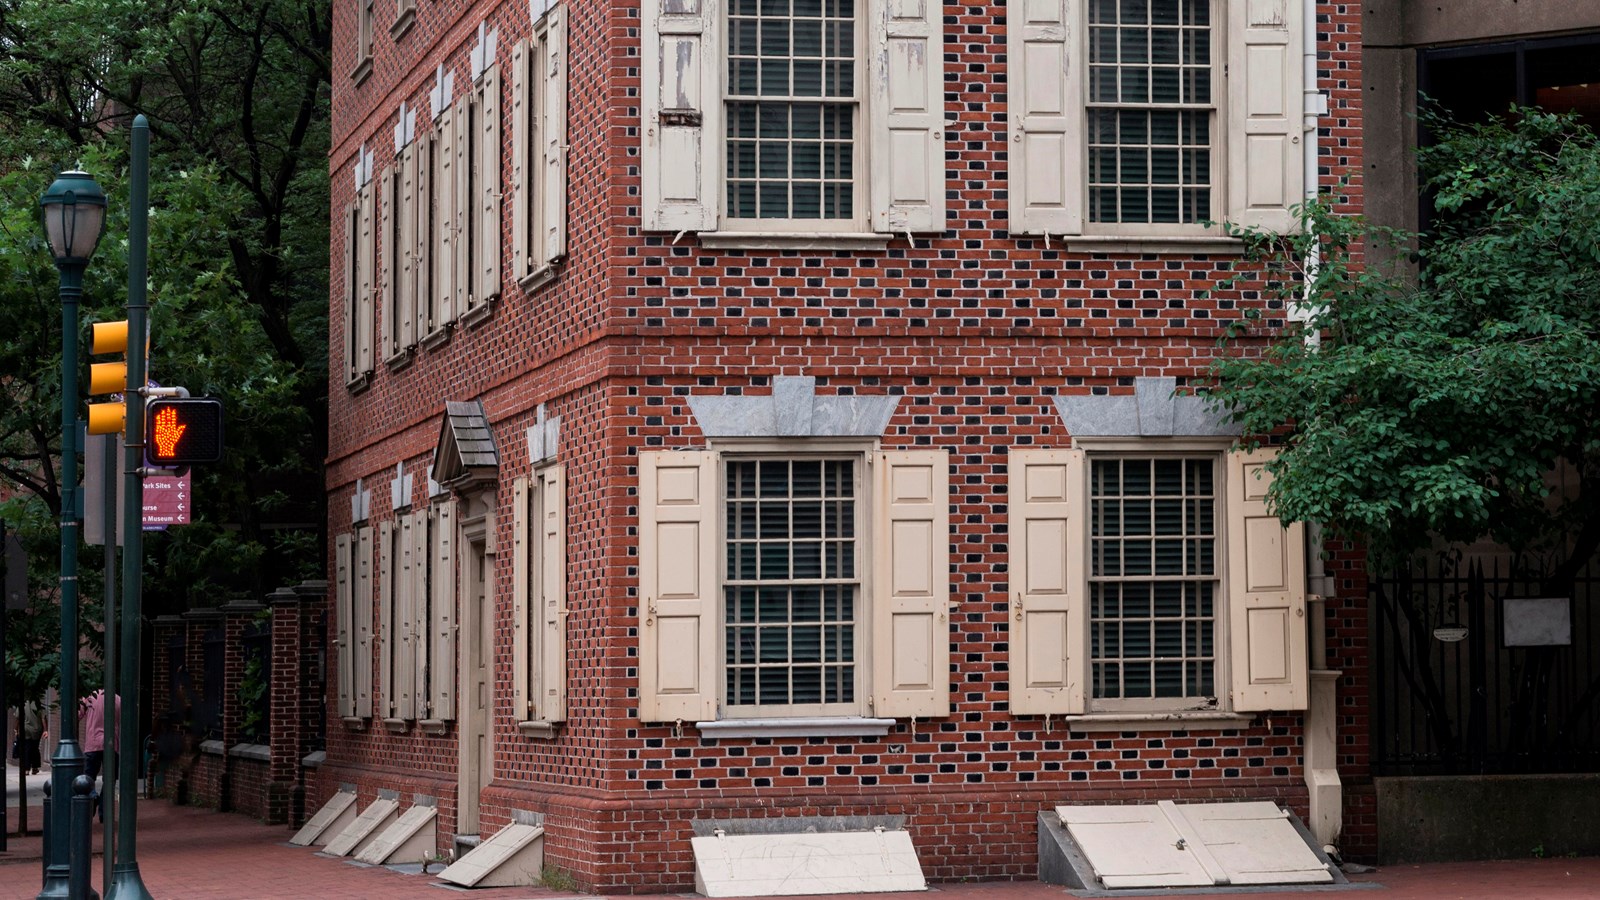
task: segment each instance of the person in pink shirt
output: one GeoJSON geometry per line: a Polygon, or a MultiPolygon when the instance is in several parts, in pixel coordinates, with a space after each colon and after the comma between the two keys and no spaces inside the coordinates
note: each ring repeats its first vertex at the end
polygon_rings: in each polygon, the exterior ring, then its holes
{"type": "MultiPolygon", "coordinates": [[[[82,736],[85,760],[85,773],[92,780],[97,780],[103,764],[105,737],[105,693],[103,689],[96,691],[83,701],[80,711],[80,732],[82,736]]],[[[103,816],[99,790],[95,793],[97,814],[103,816]]],[[[113,702],[113,715],[117,714],[120,704],[119,700],[113,702]]],[[[120,740],[116,742],[120,747],[120,740]]]]}

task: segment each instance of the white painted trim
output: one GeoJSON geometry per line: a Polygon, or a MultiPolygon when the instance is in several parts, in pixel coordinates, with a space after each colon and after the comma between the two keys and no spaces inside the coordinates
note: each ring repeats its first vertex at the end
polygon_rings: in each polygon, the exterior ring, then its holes
{"type": "Polygon", "coordinates": [[[857,716],[839,716],[835,717],[792,717],[761,719],[728,719],[717,721],[703,721],[695,723],[703,737],[719,739],[734,738],[819,737],[885,736],[896,721],[891,718],[873,718],[857,716]]]}

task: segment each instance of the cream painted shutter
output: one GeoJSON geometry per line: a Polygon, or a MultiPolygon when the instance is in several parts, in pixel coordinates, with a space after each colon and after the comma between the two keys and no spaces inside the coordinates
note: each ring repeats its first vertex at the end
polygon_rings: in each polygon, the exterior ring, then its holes
{"type": "Polygon", "coordinates": [[[913,450],[876,453],[871,600],[872,618],[872,712],[887,717],[934,717],[949,714],[949,463],[945,450],[913,450]]]}
{"type": "Polygon", "coordinates": [[[394,717],[396,710],[395,659],[398,642],[395,637],[396,627],[393,610],[396,600],[393,582],[398,568],[394,544],[395,530],[390,520],[379,523],[379,625],[376,640],[379,660],[377,689],[382,698],[382,707],[385,717],[394,717]]]}
{"type": "Polygon", "coordinates": [[[357,309],[359,303],[360,227],[361,216],[359,204],[352,204],[346,211],[345,245],[344,318],[345,380],[350,383],[359,377],[359,338],[356,331],[358,318],[357,309]]]}
{"type": "Polygon", "coordinates": [[[412,544],[414,517],[408,514],[400,517],[396,529],[396,540],[398,568],[395,574],[394,647],[393,652],[395,661],[392,691],[396,697],[393,714],[399,718],[408,720],[417,717],[414,691],[417,637],[414,631],[414,580],[412,572],[415,563],[412,544]]]}
{"type": "Polygon", "coordinates": [[[480,306],[487,304],[500,294],[502,259],[502,168],[501,83],[499,65],[492,65],[483,73],[483,88],[481,107],[481,136],[479,145],[478,184],[480,220],[475,243],[476,263],[478,270],[474,302],[480,306]]]}
{"type": "Polygon", "coordinates": [[[529,262],[529,222],[532,216],[529,204],[541,202],[530,190],[532,183],[530,144],[529,66],[537,59],[536,47],[531,47],[526,39],[515,43],[512,51],[511,162],[512,232],[512,280],[522,280],[531,269],[529,262]]]}
{"type": "Polygon", "coordinates": [[[411,558],[410,587],[411,591],[412,687],[415,718],[424,718],[430,699],[427,684],[431,651],[431,624],[429,598],[429,515],[425,509],[413,511],[411,518],[410,546],[411,558]]]}
{"type": "Polygon", "coordinates": [[[567,221],[567,96],[568,88],[566,6],[559,5],[548,12],[543,57],[545,70],[535,82],[536,89],[543,93],[537,109],[541,119],[537,131],[542,144],[536,159],[543,169],[539,195],[533,199],[539,204],[539,214],[535,220],[541,229],[540,252],[535,267],[547,266],[564,256],[567,221]]]}
{"type": "Polygon", "coordinates": [[[1294,0],[1234,0],[1228,3],[1228,111],[1225,141],[1227,145],[1229,197],[1228,219],[1238,224],[1282,232],[1297,230],[1299,223],[1289,208],[1303,200],[1303,74],[1300,56],[1302,4],[1294,0]]]}
{"type": "Polygon", "coordinates": [[[1083,122],[1082,77],[1077,62],[1084,42],[1077,39],[1078,21],[1068,0],[1009,0],[1007,25],[1009,140],[1007,168],[1009,232],[1013,234],[1076,234],[1082,232],[1083,204],[1083,122]]]}
{"type": "Polygon", "coordinates": [[[353,589],[351,568],[353,543],[351,535],[341,534],[336,537],[335,574],[335,646],[337,650],[337,710],[341,717],[355,716],[354,689],[354,643],[352,639],[353,609],[353,589]]]}
{"type": "Polygon", "coordinates": [[[429,332],[440,330],[455,320],[455,248],[460,239],[455,231],[458,220],[456,213],[457,177],[458,165],[455,124],[464,101],[456,104],[452,110],[443,111],[434,152],[437,177],[433,180],[436,240],[432,262],[435,274],[433,316],[429,324],[429,332]]]}
{"type": "Polygon", "coordinates": [[[355,716],[369,719],[373,714],[372,691],[373,666],[372,649],[373,608],[372,573],[372,528],[364,527],[357,530],[356,547],[357,557],[354,565],[353,628],[355,643],[355,716]]]}
{"type": "Polygon", "coordinates": [[[529,549],[530,508],[532,500],[528,477],[520,476],[514,479],[512,491],[513,529],[513,710],[517,721],[533,720],[534,716],[531,693],[535,686],[530,678],[530,656],[535,654],[531,645],[536,636],[529,623],[531,563],[529,549]]]}
{"type": "Polygon", "coordinates": [[[642,0],[641,122],[644,132],[641,142],[641,187],[644,227],[649,230],[709,230],[717,227],[723,151],[722,106],[722,68],[726,51],[722,44],[721,0],[642,0]]]}
{"type": "Polygon", "coordinates": [[[400,172],[398,167],[385,167],[380,173],[378,180],[381,205],[380,218],[380,281],[379,292],[382,299],[385,321],[383,329],[382,353],[386,359],[400,352],[398,337],[398,291],[396,282],[397,268],[395,264],[396,249],[395,228],[399,189],[400,172]]]}
{"type": "Polygon", "coordinates": [[[410,310],[414,321],[412,333],[413,342],[419,341],[428,333],[430,326],[430,307],[435,296],[432,267],[433,247],[437,222],[434,216],[434,199],[432,189],[433,160],[435,145],[431,136],[425,136],[413,145],[416,157],[415,204],[413,219],[413,265],[414,279],[410,310]]]}
{"type": "Polygon", "coordinates": [[[1228,498],[1226,539],[1228,543],[1228,612],[1233,705],[1234,711],[1305,710],[1308,694],[1304,528],[1299,522],[1285,528],[1269,510],[1265,499],[1272,480],[1264,465],[1277,454],[1274,450],[1228,453],[1228,498]]]}
{"type": "Polygon", "coordinates": [[[358,267],[360,278],[356,318],[357,378],[373,371],[374,306],[375,300],[373,279],[374,273],[376,235],[374,218],[375,188],[370,184],[360,192],[359,202],[361,211],[359,247],[360,263],[358,267]]]}
{"type": "Polygon", "coordinates": [[[541,513],[537,536],[540,541],[539,606],[534,612],[538,618],[536,625],[540,630],[539,682],[540,692],[533,700],[539,718],[550,723],[567,719],[566,686],[566,622],[568,614],[566,584],[566,518],[564,466],[557,465],[546,468],[541,476],[539,509],[541,513]]]}
{"type": "Polygon", "coordinates": [[[703,451],[657,452],[640,453],[639,529],[640,579],[639,717],[644,722],[713,719],[717,709],[717,576],[716,453],[703,451]]]}
{"type": "Polygon", "coordinates": [[[472,245],[477,225],[476,199],[473,195],[475,156],[474,145],[482,136],[474,117],[475,105],[470,91],[457,99],[451,116],[454,128],[453,141],[454,192],[453,197],[453,232],[454,244],[452,254],[454,300],[452,308],[455,314],[465,316],[473,308],[471,295],[473,282],[474,264],[472,245]]]}
{"type": "Polygon", "coordinates": [[[456,626],[456,575],[454,565],[454,524],[455,502],[449,501],[436,506],[434,526],[436,536],[433,548],[433,613],[431,634],[433,643],[431,658],[433,676],[430,680],[431,691],[432,718],[445,720],[454,719],[456,626]]]}
{"type": "Polygon", "coordinates": [[[943,6],[939,0],[879,0],[870,5],[870,29],[868,118],[870,122],[870,165],[873,226],[878,232],[943,231],[945,227],[945,189],[943,73],[943,6]]]}
{"type": "Polygon", "coordinates": [[[418,158],[417,147],[415,143],[402,151],[400,164],[399,245],[397,252],[399,271],[398,287],[395,308],[398,321],[399,345],[397,352],[407,350],[416,345],[414,326],[417,291],[418,267],[416,258],[417,238],[417,220],[418,158]]]}
{"type": "Polygon", "coordinates": [[[1012,448],[1008,459],[1008,570],[1012,597],[1009,671],[1010,707],[1013,714],[1075,714],[1085,712],[1085,673],[1084,594],[1086,559],[1084,452],[1079,450],[1012,448]]]}

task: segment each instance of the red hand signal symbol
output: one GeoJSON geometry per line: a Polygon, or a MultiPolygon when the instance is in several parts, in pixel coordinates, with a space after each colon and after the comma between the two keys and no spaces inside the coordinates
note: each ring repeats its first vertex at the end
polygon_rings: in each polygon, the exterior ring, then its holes
{"type": "Polygon", "coordinates": [[[157,457],[171,457],[175,454],[177,445],[188,426],[179,423],[177,410],[171,407],[167,407],[158,411],[154,419],[153,438],[157,446],[157,457]]]}

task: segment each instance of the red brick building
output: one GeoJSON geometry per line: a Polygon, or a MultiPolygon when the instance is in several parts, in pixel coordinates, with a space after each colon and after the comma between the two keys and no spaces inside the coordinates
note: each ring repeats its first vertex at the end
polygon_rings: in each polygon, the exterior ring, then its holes
{"type": "Polygon", "coordinates": [[[1324,579],[1301,533],[1265,515],[1255,457],[1228,452],[1235,435],[1183,386],[1204,376],[1222,328],[1254,309],[1280,324],[1290,311],[1253,290],[1215,290],[1239,262],[1239,248],[1206,220],[1284,227],[1309,183],[1360,199],[1360,6],[1297,0],[1035,0],[992,5],[921,0],[360,1],[335,7],[329,500],[336,629],[323,798],[343,784],[437,800],[441,848],[528,815],[544,823],[544,861],[604,893],[688,887],[696,822],[846,815],[905,824],[930,878],[1035,878],[1038,813],[1059,803],[1248,798],[1283,802],[1348,851],[1371,849],[1366,776],[1365,591],[1356,560],[1337,557],[1324,579]]]}

